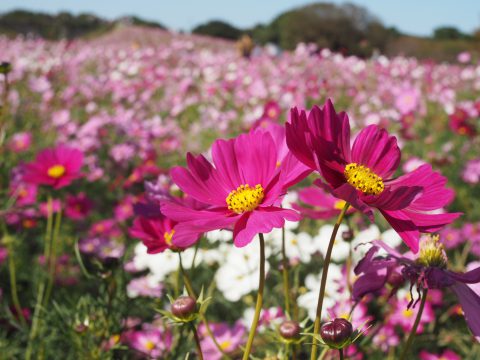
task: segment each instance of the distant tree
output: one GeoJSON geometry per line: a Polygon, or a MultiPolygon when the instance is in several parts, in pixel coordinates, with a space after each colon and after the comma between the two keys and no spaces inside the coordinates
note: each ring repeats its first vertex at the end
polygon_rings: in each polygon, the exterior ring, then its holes
{"type": "Polygon", "coordinates": [[[395,36],[394,32],[384,27],[379,20],[366,9],[352,4],[337,5],[329,3],[317,3],[306,6],[300,7],[284,13],[275,18],[268,26],[257,25],[252,32],[254,39],[260,43],[273,42],[286,49],[292,49],[300,42],[314,43],[321,47],[327,47],[336,51],[345,51],[352,54],[368,56],[374,48],[383,50],[391,37],[395,36]]]}
{"type": "Polygon", "coordinates": [[[435,39],[442,40],[449,40],[466,39],[470,37],[468,35],[463,33],[455,27],[446,26],[444,27],[435,28],[433,36],[435,39]]]}
{"type": "MultiPolygon", "coordinates": [[[[60,39],[64,38],[71,39],[83,36],[92,33],[107,30],[113,26],[116,22],[111,22],[91,14],[85,14],[73,15],[67,12],[62,12],[56,15],[19,10],[15,10],[8,13],[0,14],[0,33],[11,35],[21,34],[26,35],[28,34],[48,39],[60,39]]],[[[131,17],[129,21],[133,24],[159,28],[165,28],[162,25],[154,22],[146,21],[136,17],[131,17]]]]}
{"type": "Polygon", "coordinates": [[[192,33],[197,34],[204,35],[221,38],[235,40],[239,39],[243,32],[243,31],[225,22],[217,20],[213,20],[208,22],[209,23],[202,24],[196,27],[192,31],[192,33]]]}

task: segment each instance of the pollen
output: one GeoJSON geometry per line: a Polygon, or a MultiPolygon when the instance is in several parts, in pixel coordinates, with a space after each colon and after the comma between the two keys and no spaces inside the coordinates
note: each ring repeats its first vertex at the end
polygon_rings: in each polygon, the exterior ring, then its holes
{"type": "Polygon", "coordinates": [[[221,349],[225,351],[226,350],[227,350],[231,347],[232,343],[230,340],[226,340],[224,341],[219,344],[221,349]]]}
{"type": "Polygon", "coordinates": [[[345,207],[346,203],[346,201],[342,200],[337,200],[334,204],[334,209],[341,210],[345,207]]]}
{"type": "Polygon", "coordinates": [[[351,163],[346,165],[344,172],[345,177],[348,183],[354,187],[358,190],[362,191],[366,195],[378,195],[382,193],[384,189],[384,184],[382,178],[376,174],[370,169],[362,165],[358,165],[357,163],[351,163]]]}
{"type": "Polygon", "coordinates": [[[164,239],[166,244],[170,247],[172,246],[172,239],[175,232],[175,230],[171,230],[170,232],[165,232],[164,235],[164,239]]]}
{"type": "Polygon", "coordinates": [[[445,268],[447,264],[447,259],[445,251],[443,244],[439,243],[439,235],[429,235],[420,242],[420,248],[419,255],[417,259],[417,262],[422,265],[429,267],[434,267],[445,268]]]}
{"type": "Polygon", "coordinates": [[[226,202],[228,206],[228,209],[238,214],[244,213],[245,212],[252,211],[257,208],[264,198],[264,190],[262,186],[258,184],[254,187],[250,187],[249,183],[244,185],[240,185],[236,190],[232,190],[226,198],[226,202]]]}
{"type": "Polygon", "coordinates": [[[66,171],[65,167],[62,165],[55,165],[51,167],[50,167],[47,172],[50,177],[57,179],[64,175],[66,171]]]}

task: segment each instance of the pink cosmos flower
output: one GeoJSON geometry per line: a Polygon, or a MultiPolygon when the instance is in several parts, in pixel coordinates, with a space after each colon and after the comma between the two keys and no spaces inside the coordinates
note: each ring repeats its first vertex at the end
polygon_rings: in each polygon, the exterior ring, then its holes
{"type": "Polygon", "coordinates": [[[424,350],[421,351],[419,355],[419,359],[422,360],[459,360],[462,358],[461,357],[452,351],[448,349],[442,353],[437,355],[437,354],[430,353],[424,350]]]}
{"type": "Polygon", "coordinates": [[[242,247],[250,243],[256,234],[269,232],[284,225],[285,220],[298,221],[300,217],[294,210],[280,208],[277,203],[285,193],[287,186],[295,176],[284,171],[288,167],[287,163],[278,164],[278,151],[274,140],[268,132],[254,131],[230,140],[216,140],[212,148],[213,165],[202,155],[196,156],[187,153],[187,162],[188,168],[176,167],[171,170],[171,177],[183,192],[195,199],[210,206],[203,210],[196,210],[167,201],[162,204],[162,213],[180,223],[175,227],[185,235],[174,240],[174,245],[182,247],[190,246],[194,241],[194,234],[224,228],[233,228],[234,245],[242,247]]]}
{"type": "Polygon", "coordinates": [[[144,324],[142,329],[137,331],[130,331],[124,334],[123,335],[124,341],[128,343],[132,348],[146,355],[150,358],[155,359],[159,358],[167,352],[169,351],[172,345],[172,334],[167,330],[162,327],[144,324]]]}
{"type": "MultiPolygon", "coordinates": [[[[409,307],[409,300],[405,299],[402,299],[395,302],[395,306],[394,311],[389,318],[389,323],[392,325],[397,325],[401,327],[406,334],[412,330],[413,324],[419,310],[420,306],[413,307],[409,307]]],[[[429,323],[435,319],[435,315],[433,310],[431,304],[427,301],[424,308],[417,331],[417,333],[422,333],[424,329],[424,325],[429,323]]]]}
{"type": "Polygon", "coordinates": [[[174,227],[177,224],[160,213],[158,216],[152,217],[140,216],[136,217],[131,228],[129,230],[129,236],[140,239],[147,248],[147,253],[152,254],[160,253],[170,248],[174,248],[172,242],[172,238],[175,232],[174,227]]]}
{"type": "MultiPolygon", "coordinates": [[[[461,213],[440,213],[443,207],[451,201],[455,191],[445,188],[446,178],[433,171],[429,165],[423,165],[410,173],[396,178],[391,178],[400,163],[400,151],[395,137],[389,136],[387,132],[375,125],[368,126],[359,133],[351,147],[349,118],[345,112],[337,114],[330,100],[322,108],[314,106],[307,117],[305,111],[298,112],[296,108],[292,109],[291,122],[286,124],[287,132],[287,143],[290,149],[297,158],[311,168],[319,171],[323,178],[329,191],[336,197],[344,200],[373,219],[373,209],[377,208],[405,242],[414,252],[418,251],[420,232],[433,232],[454,220],[461,213]]],[[[316,185],[323,184],[319,179],[316,185]]]]}
{"type": "MultiPolygon", "coordinates": [[[[217,342],[225,353],[230,353],[239,348],[239,346],[243,344],[244,340],[243,338],[246,332],[245,328],[239,321],[232,326],[224,323],[210,323],[210,327],[217,342]]],[[[222,359],[222,354],[213,341],[207,334],[206,328],[203,324],[199,326],[199,332],[202,337],[201,344],[202,352],[205,359],[214,360],[218,360],[222,359]]]]}
{"type": "Polygon", "coordinates": [[[69,185],[74,180],[81,176],[80,171],[83,161],[83,156],[82,151],[62,145],[60,145],[55,148],[45,149],[39,153],[34,161],[25,165],[24,181],[35,184],[52,186],[53,188],[58,189],[69,185]]]}
{"type": "MultiPolygon", "coordinates": [[[[298,197],[301,203],[308,205],[308,208],[302,204],[292,204],[292,208],[300,212],[304,217],[308,217],[312,219],[329,219],[338,216],[345,205],[345,201],[337,198],[326,192],[320,188],[311,186],[298,191],[298,197]]],[[[352,207],[347,211],[351,213],[355,211],[352,207]]]]}
{"type": "Polygon", "coordinates": [[[397,96],[395,101],[395,105],[402,115],[409,114],[415,111],[419,105],[420,97],[420,92],[415,87],[410,89],[406,89],[400,92],[397,96]]]}
{"type": "Polygon", "coordinates": [[[376,334],[373,338],[372,342],[382,350],[382,351],[387,352],[390,347],[397,347],[400,343],[400,337],[396,334],[393,324],[388,323],[381,327],[381,329],[376,334]]]}
{"type": "Polygon", "coordinates": [[[9,149],[14,152],[18,153],[22,152],[26,150],[31,146],[32,138],[32,134],[29,132],[21,132],[13,135],[8,145],[9,149]]]}
{"type": "Polygon", "coordinates": [[[11,185],[10,193],[9,191],[10,196],[16,196],[16,204],[19,206],[33,205],[36,202],[38,186],[34,184],[24,183],[26,182],[14,183],[12,181],[11,185]]]}
{"type": "Polygon", "coordinates": [[[41,216],[47,217],[51,214],[58,213],[61,209],[62,208],[62,204],[60,200],[58,199],[53,199],[51,203],[51,207],[50,209],[49,202],[43,202],[39,204],[39,208],[41,216]]]}
{"type": "Polygon", "coordinates": [[[82,192],[77,195],[67,195],[66,201],[65,216],[73,220],[79,221],[85,219],[91,211],[93,204],[91,200],[87,197],[85,193],[82,192]]]}

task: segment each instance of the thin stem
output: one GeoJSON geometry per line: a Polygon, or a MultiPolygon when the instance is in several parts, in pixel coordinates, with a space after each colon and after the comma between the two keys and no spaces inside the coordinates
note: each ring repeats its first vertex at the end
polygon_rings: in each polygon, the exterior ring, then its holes
{"type": "Polygon", "coordinates": [[[421,302],[418,312],[411,331],[408,338],[406,343],[403,349],[403,351],[400,357],[400,360],[405,360],[407,357],[408,353],[416,335],[417,330],[424,308],[426,301],[428,289],[426,287],[423,291],[421,302]]]}
{"type": "Polygon", "coordinates": [[[10,279],[11,295],[13,304],[17,313],[18,318],[19,318],[22,325],[26,325],[26,320],[25,320],[18,296],[17,284],[16,277],[16,270],[14,258],[15,257],[13,243],[13,239],[9,237],[7,242],[8,256],[8,262],[10,279]]]}
{"type": "Polygon", "coordinates": [[[30,330],[29,338],[25,358],[26,360],[30,360],[32,355],[32,350],[33,350],[32,346],[38,330],[40,322],[40,313],[42,305],[42,301],[45,289],[45,284],[43,281],[38,287],[36,303],[32,320],[32,326],[30,330]]]}
{"type": "Polygon", "coordinates": [[[260,254],[259,285],[256,304],[255,312],[254,316],[250,330],[248,339],[243,356],[243,360],[248,360],[251,350],[254,338],[255,338],[256,330],[260,316],[262,308],[263,300],[263,296],[265,280],[265,246],[263,234],[259,232],[260,254]]]}
{"type": "Polygon", "coordinates": [[[282,268],[283,278],[283,285],[285,305],[285,311],[288,317],[290,316],[290,299],[289,288],[290,290],[289,282],[288,265],[289,267],[288,260],[286,254],[285,233],[285,229],[286,228],[282,227],[282,264],[283,270],[282,268]]]}
{"type": "Polygon", "coordinates": [[[341,349],[339,349],[339,358],[340,360],[344,360],[344,357],[343,348],[341,349]]]}
{"type": "Polygon", "coordinates": [[[196,328],[193,322],[189,322],[190,326],[193,333],[197,349],[199,358],[201,360],[203,360],[203,355],[201,347],[200,342],[196,328]]]}
{"type": "Polygon", "coordinates": [[[48,283],[46,292],[45,297],[43,301],[45,307],[48,302],[52,292],[55,275],[56,267],[56,263],[58,251],[58,243],[62,213],[60,209],[55,219],[55,223],[51,245],[49,263],[48,261],[49,268],[49,272],[48,283]]]}
{"type": "Polygon", "coordinates": [[[196,298],[195,291],[194,291],[190,280],[183,266],[182,258],[180,252],[178,253],[179,257],[179,262],[180,270],[183,276],[185,286],[189,295],[190,296],[196,300],[196,298]]]}
{"type": "Polygon", "coordinates": [[[311,356],[311,360],[317,360],[317,337],[319,333],[323,303],[329,266],[334,243],[340,225],[348,209],[350,204],[346,203],[344,207],[338,217],[333,229],[331,237],[328,246],[324,261],[321,280],[321,284],[318,301],[315,321],[314,326],[313,340],[312,347],[311,356]]]}
{"type": "MultiPolygon", "coordinates": [[[[183,266],[182,260],[181,253],[179,253],[179,260],[180,270],[183,276],[185,286],[190,297],[194,298],[196,301],[197,297],[194,290],[189,277],[183,266]]],[[[215,337],[210,327],[208,320],[204,314],[200,314],[201,319],[206,329],[207,333],[212,340],[219,351],[226,357],[230,359],[229,355],[225,351],[218,342],[215,337]]]]}

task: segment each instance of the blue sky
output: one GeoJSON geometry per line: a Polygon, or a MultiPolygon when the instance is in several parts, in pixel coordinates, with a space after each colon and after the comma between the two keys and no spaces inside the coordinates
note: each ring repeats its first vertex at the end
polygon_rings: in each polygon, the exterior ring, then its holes
{"type": "MultiPolygon", "coordinates": [[[[281,12],[295,7],[313,2],[302,0],[20,0],[0,0],[0,12],[21,8],[26,9],[54,13],[65,10],[75,13],[90,12],[109,19],[132,14],[151,20],[158,21],[173,29],[180,30],[189,30],[196,25],[212,19],[218,19],[227,21],[239,27],[248,27],[261,22],[268,22],[281,12]]],[[[430,35],[433,29],[439,26],[448,25],[454,26],[465,32],[470,32],[476,28],[480,28],[480,0],[351,0],[352,3],[365,6],[388,26],[394,26],[406,33],[420,35],[430,35]]],[[[344,3],[344,0],[328,0],[334,3],[344,3]]]]}

